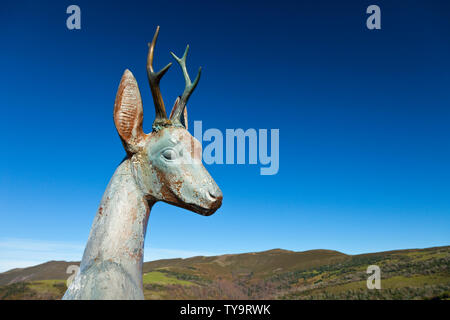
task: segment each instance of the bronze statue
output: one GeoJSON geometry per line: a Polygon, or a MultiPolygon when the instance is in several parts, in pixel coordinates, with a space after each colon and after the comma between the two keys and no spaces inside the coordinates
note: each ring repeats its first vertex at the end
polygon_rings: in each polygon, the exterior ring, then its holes
{"type": "Polygon", "coordinates": [[[151,133],[145,134],[142,127],[143,117],[142,101],[137,83],[132,73],[128,69],[124,72],[117,93],[114,108],[114,122],[127,154],[127,156],[116,170],[108,185],[95,218],[83,256],[79,271],[62,299],[144,299],[142,275],[144,240],[150,211],[154,203],[161,201],[207,216],[213,214],[222,204],[222,192],[202,164],[200,142],[193,138],[187,130],[187,101],[198,83],[201,73],[201,68],[195,80],[191,82],[186,67],[186,59],[189,45],[181,59],[172,54],[181,67],[186,84],[183,94],[177,100],[168,119],[159,86],[160,80],[170,67],[171,63],[158,72],[153,71],[153,60],[154,50],[159,31],[158,26],[153,40],[149,45],[147,64],[147,72],[155,107],[156,114],[151,133]]]}

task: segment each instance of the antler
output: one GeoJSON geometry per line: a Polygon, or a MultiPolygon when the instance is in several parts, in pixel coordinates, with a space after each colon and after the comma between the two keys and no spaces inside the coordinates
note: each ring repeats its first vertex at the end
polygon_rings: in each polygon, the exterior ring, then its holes
{"type": "Polygon", "coordinates": [[[182,95],[179,99],[178,103],[176,105],[171,118],[172,122],[176,123],[180,123],[180,117],[183,112],[188,100],[198,83],[201,75],[201,66],[196,77],[193,83],[191,82],[186,66],[186,59],[189,48],[189,45],[187,45],[186,49],[182,57],[183,58],[178,58],[172,51],[171,53],[181,67],[185,80],[185,88],[182,95]]]}
{"type": "Polygon", "coordinates": [[[148,44],[149,50],[147,60],[147,73],[155,107],[156,116],[153,125],[153,129],[157,129],[162,126],[170,124],[170,120],[167,119],[166,111],[161,93],[159,84],[161,79],[173,63],[170,63],[158,72],[154,73],[153,64],[154,48],[156,43],[159,32],[159,26],[157,26],[152,42],[148,44]]]}

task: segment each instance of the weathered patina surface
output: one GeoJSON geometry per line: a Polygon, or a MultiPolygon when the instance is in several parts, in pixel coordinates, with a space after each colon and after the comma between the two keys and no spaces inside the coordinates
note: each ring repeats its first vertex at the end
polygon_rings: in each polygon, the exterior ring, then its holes
{"type": "Polygon", "coordinates": [[[114,120],[117,130],[128,155],[117,169],[108,185],[95,218],[84,253],[79,272],[64,295],[63,299],[143,299],[142,271],[144,242],[150,210],[155,202],[162,201],[206,216],[212,214],[222,205],[222,192],[202,164],[200,142],[193,138],[187,130],[187,117],[186,104],[200,77],[200,71],[192,84],[185,65],[188,48],[181,59],[174,55],[181,67],[186,81],[186,87],[182,95],[178,98],[168,119],[159,87],[160,80],[171,64],[156,73],[153,69],[153,54],[159,30],[159,26],[149,47],[147,63],[148,76],[155,106],[156,114],[152,133],[146,134],[142,130],[143,112],[141,97],[137,83],[131,72],[127,69],[123,74],[117,94],[114,109],[114,120]]]}

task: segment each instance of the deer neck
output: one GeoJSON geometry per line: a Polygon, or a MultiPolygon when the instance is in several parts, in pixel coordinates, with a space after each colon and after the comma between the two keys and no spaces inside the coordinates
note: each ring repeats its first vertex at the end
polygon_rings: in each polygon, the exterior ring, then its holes
{"type": "Polygon", "coordinates": [[[142,271],[144,247],[144,242],[149,215],[153,202],[146,200],[136,181],[133,166],[130,159],[126,159],[119,165],[110,181],[102,199],[94,221],[80,267],[80,272],[96,263],[102,263],[106,261],[116,263],[122,266],[136,281],[142,285],[142,271]]]}

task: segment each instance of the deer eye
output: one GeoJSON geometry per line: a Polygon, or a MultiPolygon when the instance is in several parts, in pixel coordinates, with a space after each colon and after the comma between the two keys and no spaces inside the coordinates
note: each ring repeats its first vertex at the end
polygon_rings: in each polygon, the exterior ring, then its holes
{"type": "Polygon", "coordinates": [[[162,156],[167,160],[172,160],[176,159],[177,155],[177,153],[172,149],[167,149],[163,151],[162,156]]]}

